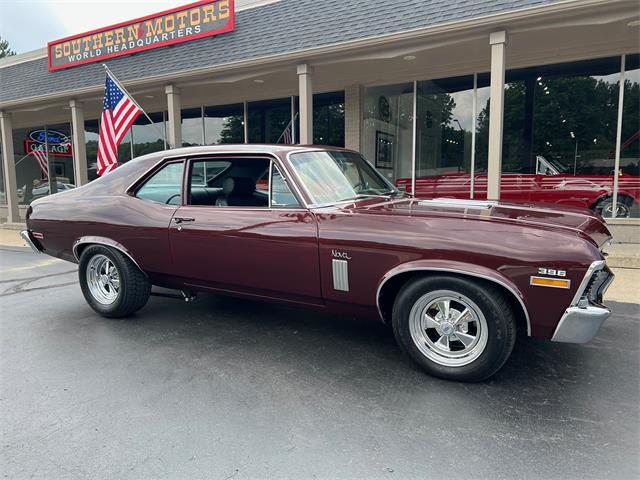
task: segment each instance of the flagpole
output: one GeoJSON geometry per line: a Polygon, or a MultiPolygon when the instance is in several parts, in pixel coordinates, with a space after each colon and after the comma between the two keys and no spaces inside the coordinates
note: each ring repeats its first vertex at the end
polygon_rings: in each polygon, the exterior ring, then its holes
{"type": "Polygon", "coordinates": [[[292,119],[287,125],[279,137],[276,142],[277,145],[289,128],[290,126],[292,129],[292,143],[293,141],[293,124],[294,120],[298,117],[297,112],[296,114],[292,119]]]}
{"type": "Polygon", "coordinates": [[[134,98],[119,81],[107,65],[103,63],[102,65],[105,69],[107,73],[121,90],[123,90],[131,100],[137,108],[139,108],[155,129],[162,134],[163,142],[171,148],[175,148],[175,145],[172,146],[167,140],[166,135],[166,127],[163,132],[158,128],[153,120],[149,116],[143,108],[138,104],[134,98]]]}

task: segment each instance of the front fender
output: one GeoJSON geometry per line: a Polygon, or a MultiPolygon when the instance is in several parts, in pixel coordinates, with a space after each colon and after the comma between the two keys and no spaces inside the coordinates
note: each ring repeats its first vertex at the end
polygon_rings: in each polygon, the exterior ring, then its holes
{"type": "Polygon", "coordinates": [[[454,261],[448,261],[435,259],[431,260],[426,260],[422,259],[404,263],[393,268],[383,275],[378,284],[376,295],[376,304],[380,317],[384,320],[383,313],[380,304],[381,293],[384,286],[390,279],[402,273],[418,271],[431,272],[443,272],[469,276],[486,280],[497,284],[508,290],[519,303],[523,310],[527,325],[527,334],[531,336],[531,325],[527,306],[523,295],[519,288],[508,278],[499,272],[480,265],[454,261]]]}

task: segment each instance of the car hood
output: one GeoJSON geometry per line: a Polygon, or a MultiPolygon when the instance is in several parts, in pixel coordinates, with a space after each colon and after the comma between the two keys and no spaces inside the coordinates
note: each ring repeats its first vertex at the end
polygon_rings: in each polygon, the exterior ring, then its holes
{"type": "Polygon", "coordinates": [[[523,226],[572,232],[590,240],[600,248],[611,239],[611,235],[602,217],[588,209],[569,207],[558,207],[553,205],[537,203],[514,203],[485,200],[466,200],[443,198],[429,200],[409,198],[383,200],[377,199],[369,199],[348,205],[343,208],[362,213],[412,216],[419,217],[442,216],[493,222],[517,224],[523,226]]]}

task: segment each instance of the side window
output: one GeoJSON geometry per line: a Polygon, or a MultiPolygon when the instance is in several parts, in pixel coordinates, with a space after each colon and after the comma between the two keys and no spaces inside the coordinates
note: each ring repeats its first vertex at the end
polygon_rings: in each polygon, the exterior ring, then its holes
{"type": "Polygon", "coordinates": [[[182,202],[182,185],[184,166],[184,162],[168,163],[147,180],[137,191],[136,197],[149,201],[172,205],[180,205],[182,202]]]}
{"type": "Polygon", "coordinates": [[[292,207],[299,207],[299,204],[277,166],[274,164],[272,169],[271,186],[271,206],[275,208],[292,207]]]}

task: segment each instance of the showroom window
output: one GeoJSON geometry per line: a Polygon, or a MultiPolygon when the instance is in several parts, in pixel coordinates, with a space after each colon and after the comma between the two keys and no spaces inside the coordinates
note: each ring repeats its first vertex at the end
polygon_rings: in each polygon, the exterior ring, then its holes
{"type": "Polygon", "coordinates": [[[402,84],[367,88],[365,92],[364,107],[363,154],[387,179],[396,185],[410,190],[412,171],[413,121],[413,106],[414,96],[413,83],[402,84]]]}
{"type": "MultiPolygon", "coordinates": [[[[87,165],[88,180],[92,181],[98,178],[97,171],[97,157],[99,138],[99,123],[97,119],[95,120],[89,120],[85,121],[85,138],[87,165]]],[[[126,134],[118,147],[118,159],[119,163],[125,163],[132,159],[132,133],[130,129],[126,134]]]]}
{"type": "Polygon", "coordinates": [[[73,150],[71,142],[71,129],[69,123],[46,125],[14,129],[13,136],[18,203],[25,205],[38,198],[60,191],[75,188],[75,178],[73,160],[73,150]]]}
{"type": "MultiPolygon", "coordinates": [[[[337,92],[322,93],[313,95],[313,128],[314,144],[344,147],[345,143],[344,130],[345,118],[344,91],[337,92]]],[[[296,114],[296,131],[299,131],[299,116],[296,114]]],[[[296,112],[298,108],[296,101],[296,112]]]]}
{"type": "Polygon", "coordinates": [[[7,203],[6,190],[4,178],[4,165],[3,146],[1,138],[0,141],[0,205],[6,205],[7,203]]]}
{"type": "Polygon", "coordinates": [[[204,145],[204,133],[203,114],[202,107],[183,109],[181,112],[181,126],[182,146],[186,147],[191,146],[197,146],[204,145]]]}
{"type": "Polygon", "coordinates": [[[635,218],[640,217],[640,208],[638,204],[639,196],[640,164],[640,55],[627,55],[625,59],[623,106],[620,141],[620,152],[619,157],[617,202],[618,208],[616,216],[627,216],[635,218]]]}
{"type": "Polygon", "coordinates": [[[290,128],[291,118],[292,118],[291,97],[253,102],[249,102],[248,107],[248,117],[249,143],[272,143],[270,144],[282,143],[286,133],[285,130],[290,128]]]}
{"type": "Polygon", "coordinates": [[[132,126],[131,131],[133,143],[133,150],[132,157],[135,158],[146,154],[164,150],[167,148],[165,122],[166,112],[149,113],[149,118],[142,114],[138,117],[132,126]]]}
{"type": "Polygon", "coordinates": [[[212,106],[204,107],[204,125],[205,145],[222,144],[239,144],[244,143],[244,104],[234,104],[232,105],[212,106]]]}

